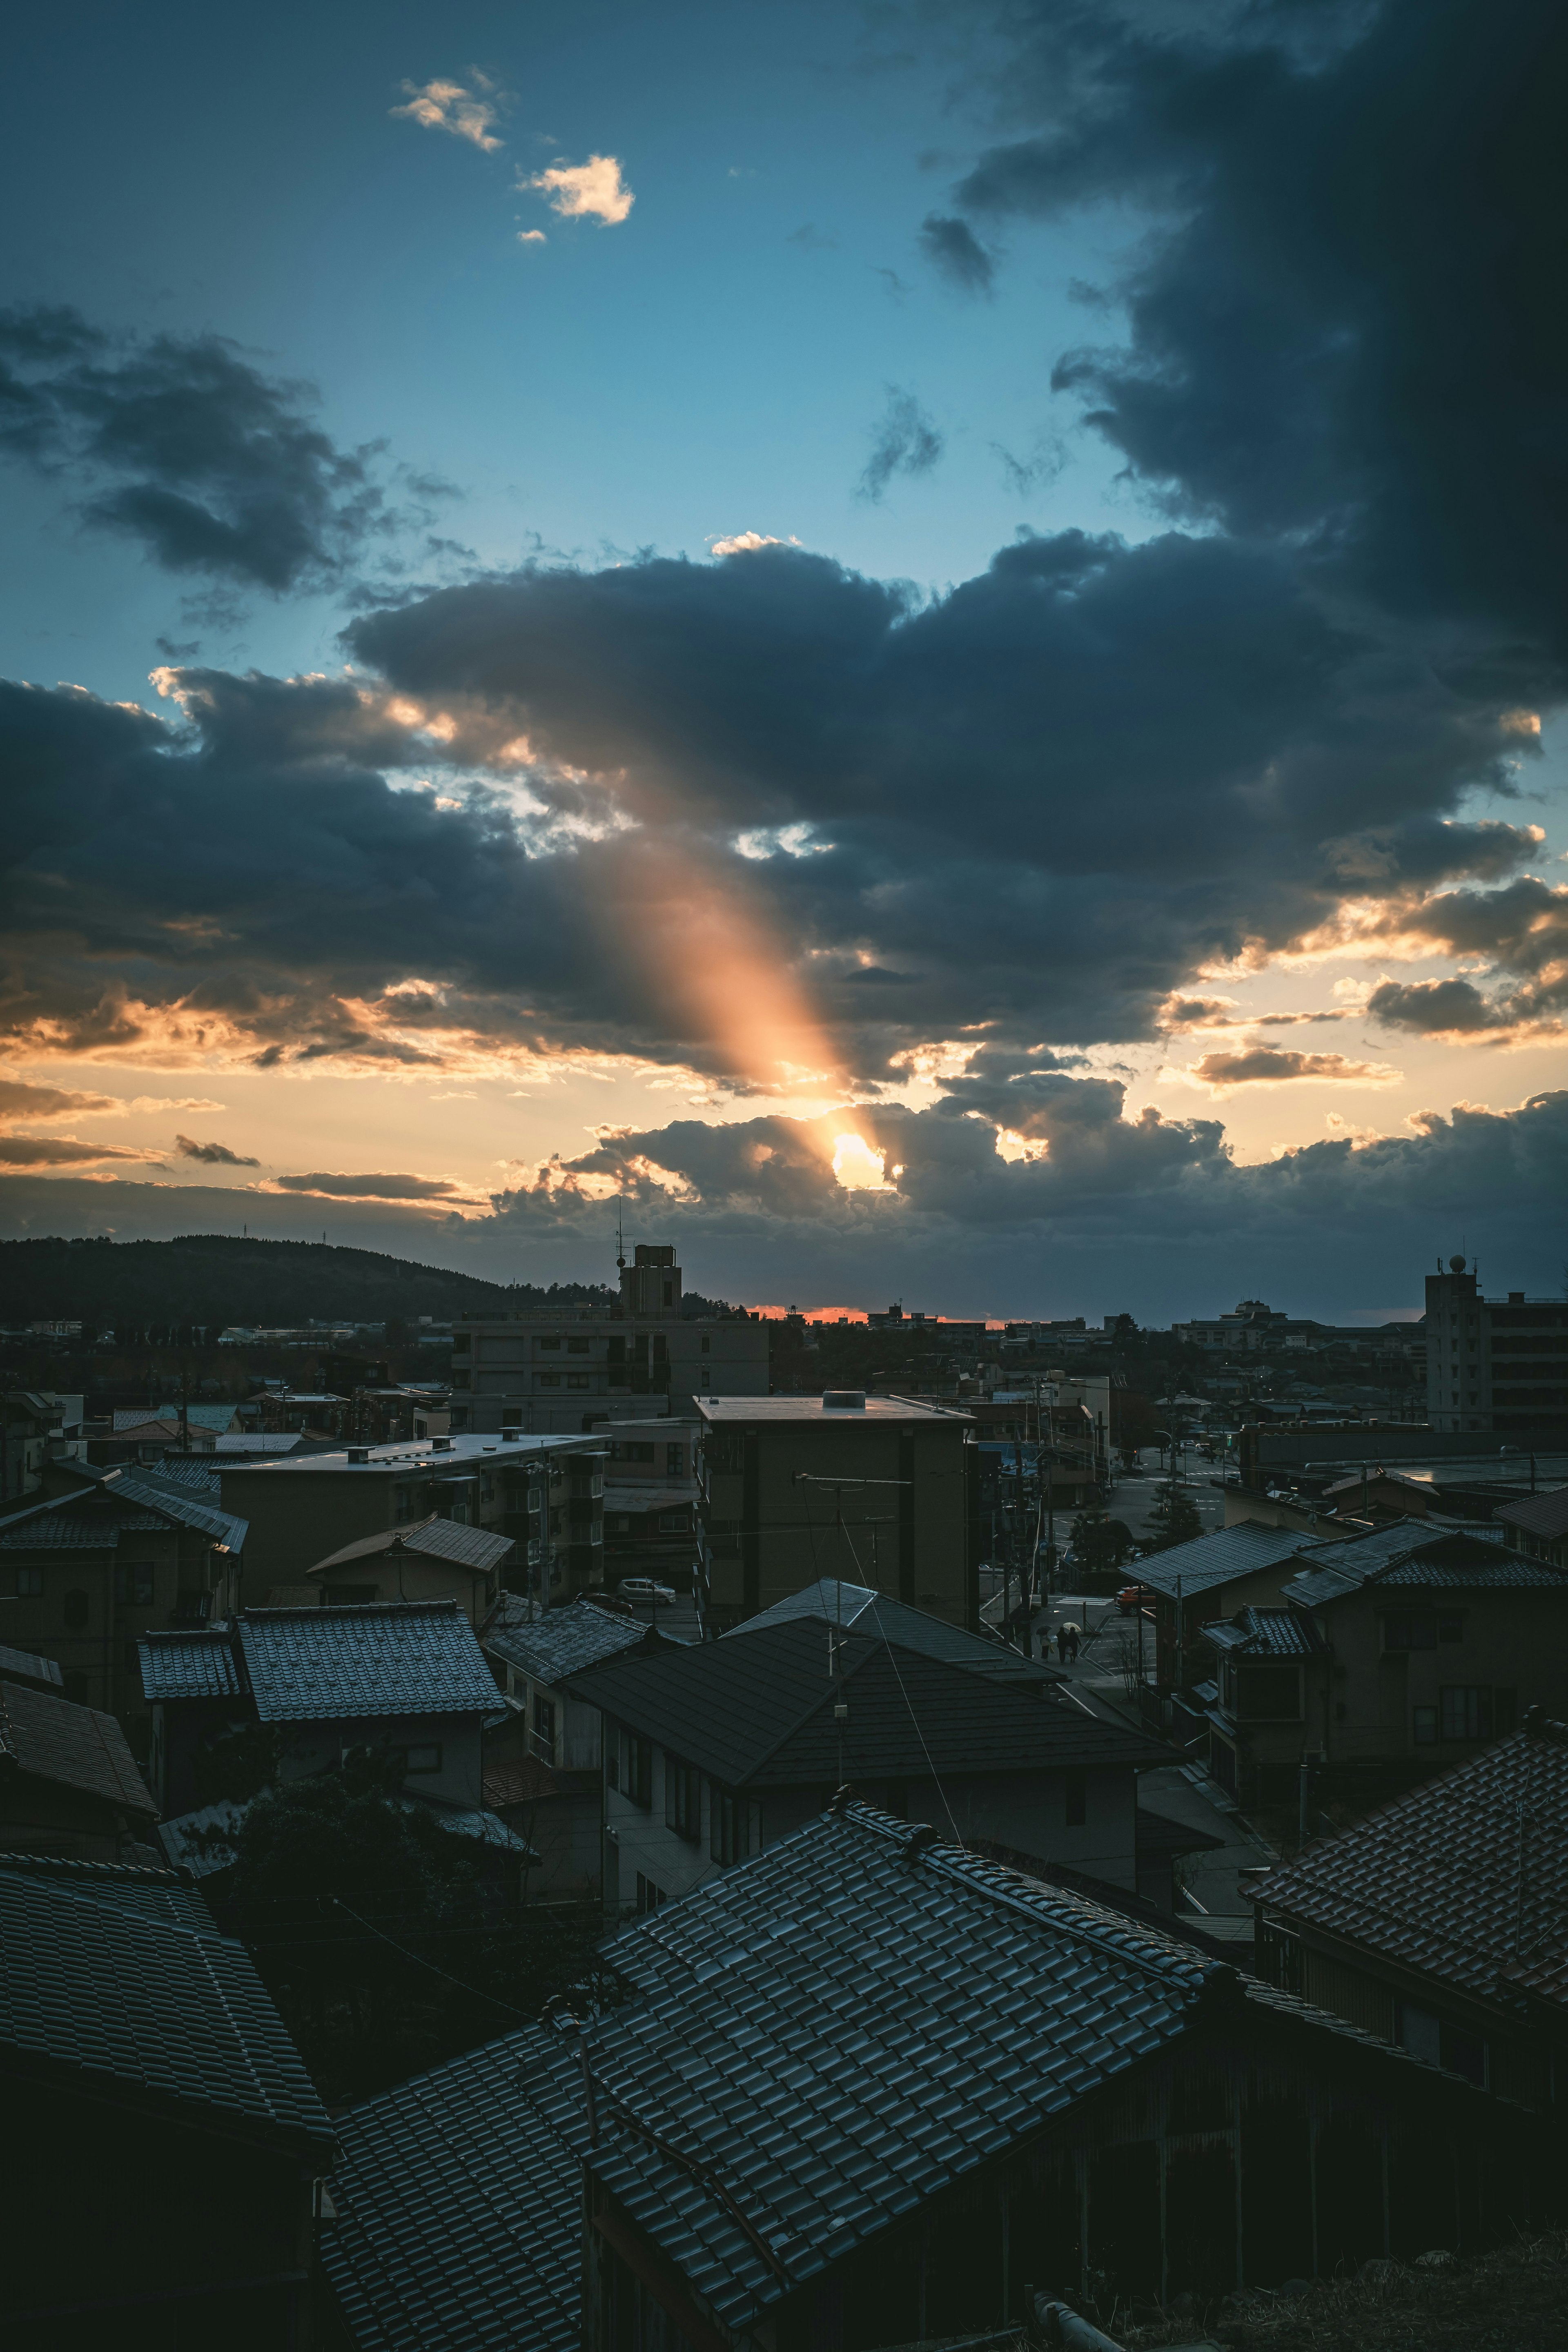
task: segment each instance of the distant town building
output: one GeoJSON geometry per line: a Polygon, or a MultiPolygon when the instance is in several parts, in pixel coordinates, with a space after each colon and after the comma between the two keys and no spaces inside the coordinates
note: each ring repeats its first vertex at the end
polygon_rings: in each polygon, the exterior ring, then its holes
{"type": "Polygon", "coordinates": [[[1568,1299],[1529,1299],[1521,1290],[1489,1299],[1481,1293],[1475,1265],[1456,1254],[1446,1269],[1426,1277],[1427,1417],[1434,1431],[1525,1431],[1568,1423],[1568,1299]]]}

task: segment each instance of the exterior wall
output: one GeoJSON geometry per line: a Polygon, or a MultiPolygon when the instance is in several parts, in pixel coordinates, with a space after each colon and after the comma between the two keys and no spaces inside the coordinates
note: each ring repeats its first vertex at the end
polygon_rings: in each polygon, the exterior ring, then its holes
{"type": "Polygon", "coordinates": [[[573,1771],[598,1771],[603,1762],[603,1719],[599,1710],[565,1694],[489,1653],[491,1664],[501,1666],[505,1694],[518,1701],[526,1717],[528,1752],[552,1769],[573,1771]],[[553,1725],[545,1730],[541,1707],[550,1709],[553,1725]]]}
{"type": "MultiPolygon", "coordinates": [[[[1292,1558],[1219,1586],[1211,1586],[1179,1604],[1163,1592],[1154,1597],[1156,1677],[1161,1686],[1184,1685],[1193,1679],[1205,1679],[1213,1671],[1213,1654],[1200,1639],[1203,1626],[1233,1618],[1242,1608],[1280,1606],[1283,1585],[1300,1570],[1301,1562],[1292,1558]],[[1177,1673],[1178,1612],[1184,1659],[1184,1672],[1177,1673]]],[[[1127,1570],[1130,1580],[1137,1574],[1135,1565],[1127,1570]]]]}
{"type": "Polygon", "coordinates": [[[957,1626],[978,1624],[977,1534],[971,1514],[977,1498],[978,1467],[961,1417],[845,1413],[841,1415],[711,1423],[705,1438],[700,1479],[704,1620],[722,1631],[826,1576],[868,1582],[957,1626]],[[795,1485],[797,1471],[825,1479],[879,1480],[890,1483],[846,1492],[843,1515],[847,1535],[836,1532],[834,1496],[825,1487],[795,1485]]]}
{"type": "Polygon", "coordinates": [[[734,1319],[689,1320],[677,1316],[522,1316],[503,1320],[466,1320],[453,1330],[453,1429],[527,1431],[532,1412],[581,1413],[577,1427],[589,1428],[607,1414],[619,1415],[640,1396],[654,1395],[662,1412],[690,1416],[700,1395],[751,1396],[768,1393],[768,1328],[765,1322],[734,1319]]]}
{"type": "Polygon", "coordinates": [[[1568,1304],[1512,1294],[1504,1299],[1484,1297],[1474,1271],[1449,1270],[1426,1279],[1427,1349],[1426,1360],[1428,1418],[1433,1430],[1521,1431],[1568,1419],[1568,1304]]]}
{"type": "Polygon", "coordinates": [[[471,1810],[483,1806],[482,1725],[478,1715],[450,1715],[290,1723],[278,1727],[286,1738],[279,1776],[286,1780],[310,1776],[338,1765],[344,1748],[437,1744],[442,1751],[440,1770],[411,1776],[406,1785],[411,1791],[471,1810]]]}
{"type": "Polygon", "coordinates": [[[310,1592],[324,1605],[342,1605],[349,1602],[456,1600],[477,1629],[498,1598],[507,1564],[488,1575],[465,1567],[458,1562],[405,1555],[393,1559],[373,1554],[327,1569],[313,1569],[307,1580],[310,1592]]]}
{"type": "Polygon", "coordinates": [[[1568,1589],[1425,1592],[1407,1587],[1371,1587],[1317,1612],[1320,1627],[1332,1645],[1333,1657],[1319,1684],[1305,1745],[1321,1748],[1331,1762],[1363,1762],[1413,1758],[1438,1769],[1465,1759],[1493,1736],[1500,1736],[1496,1707],[1485,1730],[1459,1740],[1417,1738],[1416,1708],[1436,1709],[1440,1735],[1444,1688],[1471,1687],[1512,1694],[1510,1731],[1531,1704],[1542,1704],[1554,1718],[1568,1713],[1568,1589]],[[1422,1612],[1459,1622],[1460,1638],[1412,1651],[1386,1648],[1384,1636],[1389,1614],[1422,1612]]]}
{"type": "Polygon", "coordinates": [[[88,1791],[13,1772],[0,1778],[0,1849],[110,1863],[132,1859],[128,1850],[132,1843],[153,1843],[153,1823],[144,1814],[132,1814],[88,1791]]]}

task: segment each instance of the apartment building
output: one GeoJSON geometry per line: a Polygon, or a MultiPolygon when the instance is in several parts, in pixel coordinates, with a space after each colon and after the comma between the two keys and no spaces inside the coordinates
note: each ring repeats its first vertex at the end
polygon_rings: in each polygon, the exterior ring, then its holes
{"type": "Polygon", "coordinates": [[[451,1430],[477,1434],[588,1432],[607,1419],[690,1418],[700,1396],[766,1396],[768,1388],[768,1328],[764,1322],[736,1318],[689,1318],[681,1315],[682,1273],[670,1244],[637,1244],[632,1261],[619,1265],[620,1297],[614,1310],[566,1309],[500,1318],[466,1318],[453,1328],[451,1430]]]}
{"type": "Polygon", "coordinates": [[[698,1398],[696,1409],[706,1429],[699,1460],[699,1590],[706,1626],[721,1632],[825,1577],[845,1576],[972,1631],[979,1624],[980,1454],[971,1418],[958,1410],[858,1391],[826,1391],[819,1397],[698,1398]]]}
{"type": "Polygon", "coordinates": [[[1529,1432],[1568,1422],[1568,1299],[1528,1298],[1521,1290],[1489,1299],[1481,1293],[1474,1262],[1456,1254],[1442,1271],[1426,1277],[1427,1416],[1433,1431],[1529,1432]]]}

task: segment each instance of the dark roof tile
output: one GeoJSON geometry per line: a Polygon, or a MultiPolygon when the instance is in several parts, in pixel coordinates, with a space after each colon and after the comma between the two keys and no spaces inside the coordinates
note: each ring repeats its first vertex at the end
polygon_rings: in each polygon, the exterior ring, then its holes
{"type": "Polygon", "coordinates": [[[138,1646],[142,1691],[150,1704],[174,1700],[223,1698],[237,1696],[242,1687],[228,1638],[217,1633],[159,1631],[142,1635],[138,1646]]]}
{"type": "Polygon", "coordinates": [[[453,1601],[246,1612],[237,1622],[245,1669],[261,1721],[494,1713],[498,1689],[467,1617],[453,1601]]]}
{"type": "Polygon", "coordinates": [[[0,1755],[26,1776],[99,1798],[114,1806],[156,1820],[157,1809],[142,1780],[119,1722],[111,1716],[47,1691],[11,1682],[0,1682],[0,1755]]]}

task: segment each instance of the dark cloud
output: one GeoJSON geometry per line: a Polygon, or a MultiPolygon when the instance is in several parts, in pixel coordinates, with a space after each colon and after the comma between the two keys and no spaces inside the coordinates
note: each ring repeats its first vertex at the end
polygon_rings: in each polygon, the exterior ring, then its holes
{"type": "Polygon", "coordinates": [[[1190,1076],[1205,1084],[1224,1088],[1247,1084],[1293,1081],[1385,1082],[1400,1075],[1381,1065],[1357,1061],[1335,1053],[1315,1053],[1256,1045],[1206,1054],[1192,1066],[1190,1076]]]}
{"type": "MultiPolygon", "coordinates": [[[[338,579],[369,540],[405,520],[388,503],[381,444],[341,450],[310,417],[314,395],[305,383],[268,375],[217,336],[107,338],[71,310],[26,309],[0,313],[0,449],[87,492],[79,508],[87,522],[132,537],[153,562],[168,570],[247,589],[293,592],[338,579]]],[[[444,492],[446,486],[426,482],[422,497],[444,492]]]]}
{"type": "Polygon", "coordinates": [[[156,1151],[129,1147],[116,1147],[65,1138],[39,1138],[0,1133],[0,1167],[10,1169],[37,1169],[77,1166],[103,1161],[148,1161],[159,1159],[156,1151]]]}
{"type": "Polygon", "coordinates": [[[275,1189],[283,1192],[316,1194],[331,1198],[407,1202],[441,1201],[466,1194],[467,1188],[449,1180],[399,1173],[353,1174],[317,1172],[282,1176],[275,1180],[275,1189]]]}
{"type": "Polygon", "coordinates": [[[178,1157],[205,1164],[256,1168],[261,1164],[258,1159],[241,1155],[221,1142],[214,1141],[199,1141],[176,1133],[175,1143],[178,1157]]]}
{"type": "Polygon", "coordinates": [[[923,257],[950,286],[968,294],[989,294],[994,287],[994,258],[962,218],[932,213],[926,216],[920,230],[919,242],[923,257]]]}
{"type": "Polygon", "coordinates": [[[1370,1016],[1389,1025],[1418,1033],[1465,1034],[1490,1030],[1503,1024],[1497,1010],[1468,979],[1452,978],[1441,981],[1409,983],[1383,982],[1372,993],[1366,1008],[1370,1016]]]}
{"type": "Polygon", "coordinates": [[[884,415],[873,429],[871,452],[859,479],[857,495],[873,503],[880,502],[895,476],[917,478],[931,471],[941,458],[945,445],[944,436],[912,394],[889,385],[884,415]]]}
{"type": "Polygon", "coordinates": [[[1384,0],[1381,5],[1311,13],[1282,0],[1232,13],[1036,1],[1015,16],[1005,81],[1009,116],[1032,127],[984,155],[957,193],[971,217],[1050,216],[1099,205],[1141,206],[1149,227],[1116,291],[1126,306],[1126,343],[1067,354],[1055,383],[1087,395],[1089,420],[1176,509],[1215,519],[1242,534],[1289,535],[1323,575],[1405,614],[1458,618],[1484,633],[1472,656],[1537,677],[1564,652],[1560,548],[1568,499],[1568,320],[1542,289],[1560,280],[1568,197],[1568,19],[1554,0],[1518,0],[1500,12],[1466,0],[1384,0]]]}
{"type": "Polygon", "coordinates": [[[51,1118],[76,1113],[118,1111],[121,1107],[116,1097],[15,1080],[0,1078],[0,1121],[9,1122],[18,1119],[51,1118]]]}

